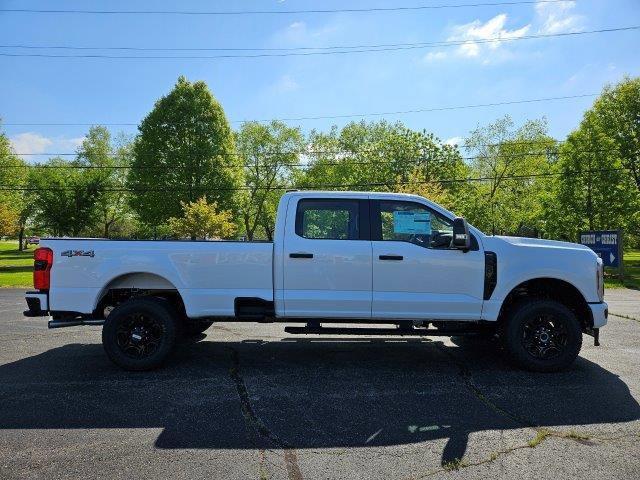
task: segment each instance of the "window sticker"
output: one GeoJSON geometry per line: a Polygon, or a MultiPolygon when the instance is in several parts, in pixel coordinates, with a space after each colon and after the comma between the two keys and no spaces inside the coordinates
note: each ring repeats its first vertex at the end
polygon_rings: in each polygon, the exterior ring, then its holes
{"type": "Polygon", "coordinates": [[[416,234],[431,235],[431,215],[429,212],[417,211],[393,211],[394,229],[394,233],[407,234],[416,234]]]}

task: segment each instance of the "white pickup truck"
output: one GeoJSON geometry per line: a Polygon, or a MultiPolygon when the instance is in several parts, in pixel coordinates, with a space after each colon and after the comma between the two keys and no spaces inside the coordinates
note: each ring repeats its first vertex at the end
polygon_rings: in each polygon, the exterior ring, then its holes
{"type": "Polygon", "coordinates": [[[283,195],[278,208],[274,242],[198,241],[127,241],[92,239],[43,239],[35,252],[34,291],[26,293],[27,316],[51,316],[49,328],[83,325],[103,325],[102,337],[105,351],[112,361],[124,369],[145,370],[159,366],[173,350],[178,335],[200,334],[216,321],[293,322],[284,331],[300,334],[412,335],[467,335],[488,334],[502,340],[507,352],[519,366],[536,371],[555,371],[571,365],[581,349],[583,332],[592,336],[597,346],[599,329],[607,323],[608,309],[603,299],[603,263],[589,248],[573,243],[525,238],[487,236],[440,206],[416,195],[354,192],[293,192],[283,195]]]}

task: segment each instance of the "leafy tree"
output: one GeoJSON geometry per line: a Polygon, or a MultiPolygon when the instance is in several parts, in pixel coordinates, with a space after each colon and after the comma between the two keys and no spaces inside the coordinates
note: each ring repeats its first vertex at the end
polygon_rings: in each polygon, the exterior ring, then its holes
{"type": "Polygon", "coordinates": [[[15,211],[15,210],[11,208],[9,204],[4,201],[0,201],[0,237],[5,236],[11,236],[15,234],[18,228],[18,216],[15,211]]]}
{"type": "Polygon", "coordinates": [[[0,205],[2,220],[2,235],[13,235],[18,234],[19,247],[22,251],[25,225],[31,213],[28,200],[29,193],[25,190],[28,171],[26,163],[13,152],[9,139],[4,133],[0,131],[0,205]]]}
{"type": "Polygon", "coordinates": [[[168,222],[171,229],[176,237],[189,237],[193,240],[200,238],[204,239],[211,238],[219,239],[232,237],[236,230],[236,226],[232,220],[232,213],[229,211],[218,211],[216,202],[208,203],[206,197],[203,197],[194,202],[181,202],[183,212],[183,216],[179,218],[171,217],[168,222]]]}
{"type": "Polygon", "coordinates": [[[101,177],[88,173],[86,169],[78,168],[84,165],[81,160],[66,161],[61,158],[52,158],[30,172],[29,184],[33,187],[33,205],[36,219],[44,228],[49,230],[56,236],[77,236],[84,232],[90,231],[97,222],[96,211],[96,203],[102,188],[101,177]]]}
{"type": "Polygon", "coordinates": [[[540,204],[540,199],[545,190],[546,180],[557,149],[555,140],[548,136],[546,119],[527,121],[521,127],[516,128],[513,121],[508,115],[491,124],[475,129],[465,141],[465,147],[471,154],[470,163],[472,176],[476,179],[468,187],[461,209],[472,224],[481,229],[494,233],[528,235],[540,235],[543,227],[543,214],[540,204]]]}
{"type": "Polygon", "coordinates": [[[618,151],[621,163],[630,173],[638,191],[640,191],[640,77],[626,78],[615,86],[606,86],[601,96],[595,101],[592,111],[596,118],[591,121],[597,122],[602,134],[612,141],[611,145],[618,151]]]}
{"type": "Polygon", "coordinates": [[[135,192],[131,199],[131,205],[143,221],[153,224],[161,224],[170,217],[180,216],[182,202],[193,202],[204,195],[231,210],[236,206],[237,189],[242,186],[242,169],[240,160],[236,154],[232,132],[221,106],[213,96],[204,82],[189,82],[185,77],[180,77],[172,91],[157,101],[153,109],[139,125],[139,133],[133,146],[133,160],[127,183],[135,192]]]}
{"type": "MultiPolygon", "coordinates": [[[[309,168],[297,177],[297,183],[307,187],[331,189],[345,184],[349,189],[358,190],[388,191],[395,190],[403,183],[409,183],[416,174],[416,168],[423,181],[429,181],[465,177],[467,169],[456,147],[440,143],[435,136],[424,131],[419,132],[409,129],[399,122],[392,124],[385,121],[366,123],[368,122],[349,123],[340,131],[334,126],[328,134],[312,131],[309,141],[309,168]]],[[[453,182],[442,183],[444,189],[453,194],[452,199],[456,198],[461,185],[453,182]]]]}
{"type": "Polygon", "coordinates": [[[257,228],[261,229],[264,236],[269,240],[273,240],[273,234],[277,204],[284,189],[274,187],[281,187],[287,184],[295,167],[299,162],[300,153],[304,147],[304,138],[299,128],[292,128],[280,121],[273,121],[269,124],[265,125],[255,122],[244,123],[237,135],[237,148],[246,167],[245,176],[245,183],[248,191],[241,197],[240,210],[243,218],[244,228],[248,239],[253,241],[257,228]]]}
{"type": "Polygon", "coordinates": [[[559,174],[554,184],[552,192],[544,201],[548,231],[553,236],[575,241],[580,230],[597,229],[636,228],[640,221],[640,204],[634,182],[624,167],[624,162],[615,147],[615,141],[602,126],[600,117],[593,111],[587,111],[578,129],[570,134],[560,151],[560,155],[556,170],[559,174]]]}
{"type": "Polygon", "coordinates": [[[132,146],[124,136],[120,140],[120,145],[114,145],[109,130],[102,126],[95,126],[90,129],[78,151],[78,159],[80,166],[90,167],[83,173],[87,180],[96,182],[101,187],[95,198],[95,213],[101,225],[100,235],[108,239],[115,225],[129,215],[128,200],[126,185],[127,168],[130,162],[132,146]]]}

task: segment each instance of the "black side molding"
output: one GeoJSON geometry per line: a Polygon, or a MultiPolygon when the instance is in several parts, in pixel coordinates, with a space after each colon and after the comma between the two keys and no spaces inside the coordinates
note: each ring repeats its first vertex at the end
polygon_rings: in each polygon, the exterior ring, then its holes
{"type": "Polygon", "coordinates": [[[489,300],[497,284],[497,256],[495,252],[487,251],[485,253],[484,287],[483,298],[485,300],[489,300]]]}
{"type": "Polygon", "coordinates": [[[386,260],[399,261],[403,260],[403,256],[397,255],[379,255],[379,259],[382,260],[386,260]]]}
{"type": "Polygon", "coordinates": [[[291,258],[313,258],[313,254],[311,253],[290,253],[289,256],[291,258]]]}

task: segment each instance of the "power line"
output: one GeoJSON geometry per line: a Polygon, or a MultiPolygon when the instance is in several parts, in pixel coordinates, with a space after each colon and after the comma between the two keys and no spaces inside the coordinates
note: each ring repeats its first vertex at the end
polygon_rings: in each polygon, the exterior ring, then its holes
{"type": "MultiPolygon", "coordinates": [[[[464,45],[470,42],[482,44],[488,43],[532,39],[582,35],[589,34],[614,32],[639,29],[640,25],[612,28],[575,32],[565,32],[550,34],[538,34],[528,35],[512,38],[502,36],[480,39],[465,39],[445,41],[414,42],[408,43],[374,44],[346,45],[317,47],[288,47],[272,48],[250,47],[138,47],[128,46],[106,47],[59,45],[37,45],[15,44],[0,45],[0,48],[12,48],[32,50],[78,50],[82,51],[93,50],[124,51],[241,51],[268,52],[315,51],[336,50],[369,49],[376,51],[380,49],[401,47],[414,48],[443,47],[464,45]]],[[[143,57],[139,56],[127,57],[108,57],[111,58],[184,58],[182,57],[143,57]]],[[[198,57],[184,57],[188,58],[200,58],[198,57]]]]}
{"type": "MultiPolygon", "coordinates": [[[[376,112],[357,113],[336,115],[326,115],[295,117],[288,117],[272,119],[242,120],[231,120],[230,123],[266,122],[277,121],[296,121],[315,120],[357,118],[375,116],[398,115],[421,113],[470,109],[490,107],[544,102],[585,98],[600,95],[597,93],[584,94],[528,99],[498,102],[460,105],[426,108],[398,111],[376,112]]],[[[69,123],[41,122],[19,123],[2,123],[7,126],[93,126],[97,125],[108,126],[135,126],[139,124],[135,123],[69,123]]]]}
{"type": "MultiPolygon", "coordinates": [[[[194,186],[180,188],[172,186],[171,190],[176,191],[204,193],[227,191],[271,190],[276,191],[294,188],[302,190],[327,189],[351,189],[377,187],[391,188],[398,185],[407,185],[439,183],[443,184],[494,181],[499,178],[495,176],[485,176],[483,177],[473,177],[429,180],[423,181],[405,181],[377,182],[346,184],[317,184],[293,186],[289,185],[277,185],[269,187],[244,187],[222,188],[211,188],[194,186]]],[[[500,176],[499,181],[517,180],[558,176],[576,176],[584,174],[602,173],[628,170],[621,166],[620,168],[578,170],[567,172],[549,172],[533,174],[500,176]]],[[[90,189],[97,192],[130,193],[167,193],[167,187],[162,188],[104,188],[90,189]]],[[[0,191],[77,191],[79,188],[67,187],[47,187],[43,188],[33,187],[20,187],[0,185],[0,191]]]]}
{"type": "Polygon", "coordinates": [[[98,10],[64,9],[0,9],[0,12],[13,13],[60,14],[89,14],[112,15],[194,15],[217,16],[251,15],[312,14],[343,13],[404,12],[414,11],[487,7],[495,6],[499,7],[534,4],[539,3],[561,3],[567,0],[522,0],[520,1],[498,2],[485,2],[461,4],[444,4],[409,6],[330,9],[290,10],[255,10],[209,11],[169,10],[98,10]]]}
{"type": "MultiPolygon", "coordinates": [[[[435,156],[402,160],[370,160],[366,161],[360,160],[341,160],[317,161],[313,163],[280,163],[272,165],[259,164],[259,161],[234,165],[217,165],[216,168],[265,168],[270,169],[286,167],[310,168],[314,166],[365,165],[395,164],[401,162],[418,165],[428,165],[429,161],[438,160],[438,155],[435,156]]],[[[59,165],[35,164],[7,164],[0,165],[0,169],[20,168],[33,169],[80,169],[89,170],[93,169],[104,170],[136,169],[151,170],[178,170],[191,168],[187,165],[81,165],[77,164],[59,165]]],[[[372,153],[389,153],[382,150],[362,150],[360,151],[306,151],[307,155],[354,155],[372,153]]],[[[497,156],[503,159],[529,157],[537,157],[556,154],[554,151],[541,151],[535,152],[527,152],[498,154],[497,156]]],[[[597,149],[595,150],[575,150],[574,153],[619,153],[617,149],[597,149]]],[[[459,160],[473,160],[486,157],[482,155],[458,157],[459,160]]],[[[271,155],[293,155],[301,152],[272,152],[271,155]]]]}
{"type": "MultiPolygon", "coordinates": [[[[180,59],[184,60],[262,58],[269,57],[281,57],[327,55],[336,55],[372,52],[383,52],[432,48],[441,48],[464,45],[469,43],[478,44],[547,38],[575,36],[590,34],[608,33],[640,29],[640,25],[578,32],[570,32],[551,34],[540,34],[509,38],[503,37],[495,37],[484,39],[468,39],[440,42],[426,42],[410,44],[381,44],[377,46],[365,47],[319,47],[333,50],[273,53],[201,55],[174,55],[170,56],[164,55],[113,55],[96,53],[92,54],[62,54],[40,53],[0,53],[4,57],[70,58],[87,59],[180,59]],[[334,50],[338,48],[344,48],[341,50],[334,50]]],[[[89,49],[85,47],[77,47],[5,46],[2,48],[46,48],[89,49]]],[[[312,47],[303,47],[307,49],[312,47]]]]}

